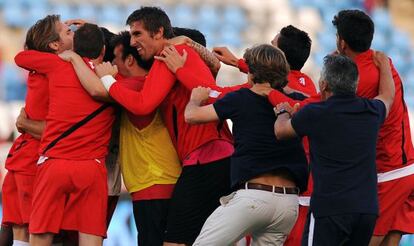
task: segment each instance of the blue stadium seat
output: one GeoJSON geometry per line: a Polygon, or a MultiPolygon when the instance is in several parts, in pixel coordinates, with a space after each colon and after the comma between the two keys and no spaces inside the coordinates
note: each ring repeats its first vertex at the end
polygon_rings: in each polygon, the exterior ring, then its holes
{"type": "Polygon", "coordinates": [[[326,31],[321,33],[318,35],[319,44],[321,49],[322,54],[326,55],[327,54],[332,52],[337,49],[336,44],[336,37],[335,33],[329,32],[330,31],[326,31]]]}
{"type": "Polygon", "coordinates": [[[58,14],[60,15],[62,20],[64,21],[69,19],[78,18],[79,18],[76,14],[71,6],[61,3],[63,4],[57,4],[53,6],[52,7],[50,13],[53,14],[58,14]]]}
{"type": "Polygon", "coordinates": [[[224,7],[223,19],[223,23],[226,24],[231,25],[239,31],[243,28],[245,27],[247,21],[246,20],[246,16],[244,12],[240,7],[232,5],[231,5],[224,7]]]}
{"type": "Polygon", "coordinates": [[[217,12],[217,10],[214,6],[208,5],[200,5],[199,8],[197,15],[198,19],[198,25],[206,25],[213,29],[217,28],[221,22],[220,17],[217,12]]]}
{"type": "Polygon", "coordinates": [[[225,26],[221,28],[220,33],[220,43],[233,47],[239,48],[241,45],[241,37],[239,32],[234,28],[230,26],[225,26]]]}
{"type": "Polygon", "coordinates": [[[25,100],[26,90],[26,82],[21,69],[17,68],[14,64],[10,63],[4,63],[3,66],[3,71],[1,81],[2,79],[4,83],[5,93],[5,101],[25,100]]]}
{"type": "Polygon", "coordinates": [[[45,4],[40,4],[38,5],[34,5],[29,7],[28,9],[27,16],[27,20],[26,27],[29,27],[34,24],[38,20],[45,17],[47,14],[48,10],[48,6],[45,4]]]}
{"type": "Polygon", "coordinates": [[[409,71],[410,67],[410,63],[411,63],[409,54],[405,53],[405,51],[400,49],[400,48],[393,46],[387,53],[387,55],[391,58],[394,65],[397,70],[401,76],[403,76],[409,71]]]}
{"type": "Polygon", "coordinates": [[[78,5],[77,18],[79,18],[91,21],[96,21],[97,17],[96,8],[97,7],[91,4],[80,4],[82,5],[78,5]]]}
{"type": "Polygon", "coordinates": [[[393,30],[392,32],[391,39],[393,46],[397,47],[405,52],[409,52],[410,48],[410,39],[407,33],[396,30],[393,30]]]}
{"type": "Polygon", "coordinates": [[[99,13],[98,18],[98,23],[109,23],[117,25],[123,25],[125,22],[127,17],[121,10],[117,5],[109,4],[105,4],[101,6],[103,7],[99,13]]]}
{"type": "Polygon", "coordinates": [[[390,46],[389,45],[388,41],[388,37],[382,33],[381,32],[377,32],[374,34],[374,38],[371,46],[373,49],[385,52],[387,52],[390,46]]]}
{"type": "Polygon", "coordinates": [[[178,4],[172,12],[174,16],[170,16],[173,26],[182,27],[193,28],[195,27],[193,10],[192,10],[191,6],[184,4],[178,4]]]}
{"type": "Polygon", "coordinates": [[[23,27],[26,25],[27,21],[27,16],[23,7],[17,3],[12,3],[4,6],[3,13],[3,18],[6,25],[13,27],[23,27]]]}
{"type": "Polygon", "coordinates": [[[200,31],[205,37],[206,38],[207,46],[212,47],[217,45],[218,43],[217,32],[214,31],[216,30],[211,29],[211,27],[207,24],[203,25],[201,25],[196,27],[196,29],[200,31]]]}
{"type": "Polygon", "coordinates": [[[372,14],[372,18],[374,22],[376,31],[378,32],[382,32],[387,33],[391,30],[391,19],[389,13],[386,9],[382,8],[377,8],[373,10],[372,14]]]}
{"type": "Polygon", "coordinates": [[[291,0],[290,2],[292,6],[296,9],[301,8],[299,7],[313,6],[314,2],[313,0],[291,0]]]}

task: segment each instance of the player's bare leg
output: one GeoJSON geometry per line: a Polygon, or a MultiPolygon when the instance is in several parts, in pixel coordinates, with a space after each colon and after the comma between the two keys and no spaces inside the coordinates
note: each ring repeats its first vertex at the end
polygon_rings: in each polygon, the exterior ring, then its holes
{"type": "Polygon", "coordinates": [[[402,233],[399,231],[390,231],[384,238],[381,244],[379,245],[384,246],[398,246],[402,237],[402,233]]]}
{"type": "Polygon", "coordinates": [[[83,233],[79,232],[79,246],[101,246],[103,242],[103,238],[100,236],[98,236],[90,234],[83,233]]]}
{"type": "Polygon", "coordinates": [[[47,246],[52,245],[54,233],[43,233],[41,234],[30,234],[30,245],[33,246],[47,246]]]}
{"type": "Polygon", "coordinates": [[[13,225],[12,229],[13,231],[13,239],[16,240],[24,242],[29,242],[30,235],[28,231],[28,226],[26,225],[13,225]]]}
{"type": "Polygon", "coordinates": [[[181,244],[166,242],[165,243],[164,241],[163,246],[187,246],[185,244],[181,244]]]}

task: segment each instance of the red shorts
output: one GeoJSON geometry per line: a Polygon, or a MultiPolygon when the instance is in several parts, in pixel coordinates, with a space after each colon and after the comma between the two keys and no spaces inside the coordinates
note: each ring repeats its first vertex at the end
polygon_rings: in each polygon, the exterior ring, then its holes
{"type": "Polygon", "coordinates": [[[29,224],[29,220],[32,207],[32,201],[33,189],[35,177],[34,175],[26,175],[14,172],[15,171],[9,171],[6,175],[4,181],[2,189],[3,215],[2,224],[16,224],[18,225],[29,224]]]}
{"type": "Polygon", "coordinates": [[[286,246],[299,246],[301,245],[302,237],[307,217],[309,207],[300,205],[299,208],[299,212],[297,220],[288,237],[284,243],[283,245],[286,246]]]}
{"type": "Polygon", "coordinates": [[[57,233],[61,230],[71,230],[104,237],[106,236],[107,194],[108,194],[107,183],[107,175],[104,161],[88,160],[79,161],[59,159],[49,159],[39,167],[35,182],[31,216],[30,219],[29,232],[33,234],[38,234],[50,232],[57,233]]]}
{"type": "Polygon", "coordinates": [[[409,234],[414,234],[414,175],[410,175],[408,176],[378,184],[378,196],[379,200],[380,214],[377,220],[375,229],[374,230],[374,235],[379,236],[384,236],[390,231],[400,231],[409,234]]]}

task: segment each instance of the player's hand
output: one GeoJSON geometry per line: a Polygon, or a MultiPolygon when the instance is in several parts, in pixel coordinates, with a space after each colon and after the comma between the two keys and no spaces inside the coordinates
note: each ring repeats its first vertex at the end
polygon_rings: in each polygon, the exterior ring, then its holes
{"type": "Polygon", "coordinates": [[[18,131],[18,132],[23,133],[24,133],[23,127],[24,121],[27,120],[27,115],[25,111],[25,107],[21,108],[20,113],[16,120],[15,124],[18,131]]]}
{"type": "Polygon", "coordinates": [[[291,116],[295,114],[298,110],[300,105],[297,102],[293,107],[288,103],[286,102],[278,104],[274,109],[276,115],[277,114],[282,110],[286,110],[289,114],[291,116]]]}
{"type": "Polygon", "coordinates": [[[69,26],[73,25],[77,27],[78,28],[82,26],[86,23],[89,23],[86,20],[82,19],[71,19],[67,20],[63,23],[69,26]]]}
{"type": "Polygon", "coordinates": [[[95,72],[99,78],[101,78],[107,75],[111,75],[113,78],[118,72],[118,70],[116,65],[113,65],[109,62],[103,62],[95,67],[95,72]]]}
{"type": "Polygon", "coordinates": [[[174,46],[170,45],[165,47],[164,47],[163,51],[162,51],[160,56],[155,56],[154,58],[156,59],[164,62],[170,70],[171,72],[176,73],[176,72],[179,68],[183,67],[187,59],[187,53],[185,49],[183,51],[183,55],[180,55],[174,46]]]}
{"type": "Polygon", "coordinates": [[[179,45],[183,44],[190,45],[190,44],[192,41],[193,40],[187,37],[188,36],[180,35],[182,36],[177,36],[168,40],[167,42],[172,45],[179,45]]]}
{"type": "Polygon", "coordinates": [[[373,60],[375,64],[380,70],[385,69],[390,69],[390,62],[388,56],[384,53],[380,51],[374,51],[373,58],[373,60]]]}
{"type": "Polygon", "coordinates": [[[238,61],[239,59],[226,47],[214,47],[213,50],[213,54],[222,62],[228,65],[232,66],[237,67],[238,61]]]}
{"type": "Polygon", "coordinates": [[[77,55],[74,51],[70,50],[66,50],[61,53],[57,55],[59,56],[59,57],[64,60],[70,62],[72,61],[74,56],[77,55]]]}
{"type": "Polygon", "coordinates": [[[193,89],[191,94],[190,101],[196,102],[199,105],[203,102],[207,100],[209,97],[209,96],[211,89],[209,88],[198,86],[198,87],[193,89]]]}

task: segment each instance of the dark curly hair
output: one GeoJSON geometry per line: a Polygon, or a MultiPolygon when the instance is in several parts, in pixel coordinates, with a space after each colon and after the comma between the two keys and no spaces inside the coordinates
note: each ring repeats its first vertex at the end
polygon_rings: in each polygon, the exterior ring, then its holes
{"type": "Polygon", "coordinates": [[[358,10],[341,10],[338,14],[334,16],[332,23],[336,27],[339,38],[343,39],[352,50],[356,52],[363,52],[369,49],[371,45],[373,39],[374,31],[374,23],[368,15],[362,11],[358,10]]]}
{"type": "Polygon", "coordinates": [[[291,70],[301,70],[304,65],[310,54],[311,48],[311,40],[307,33],[291,25],[290,25],[281,29],[279,37],[277,42],[277,46],[283,51],[290,66],[291,70]]]}

